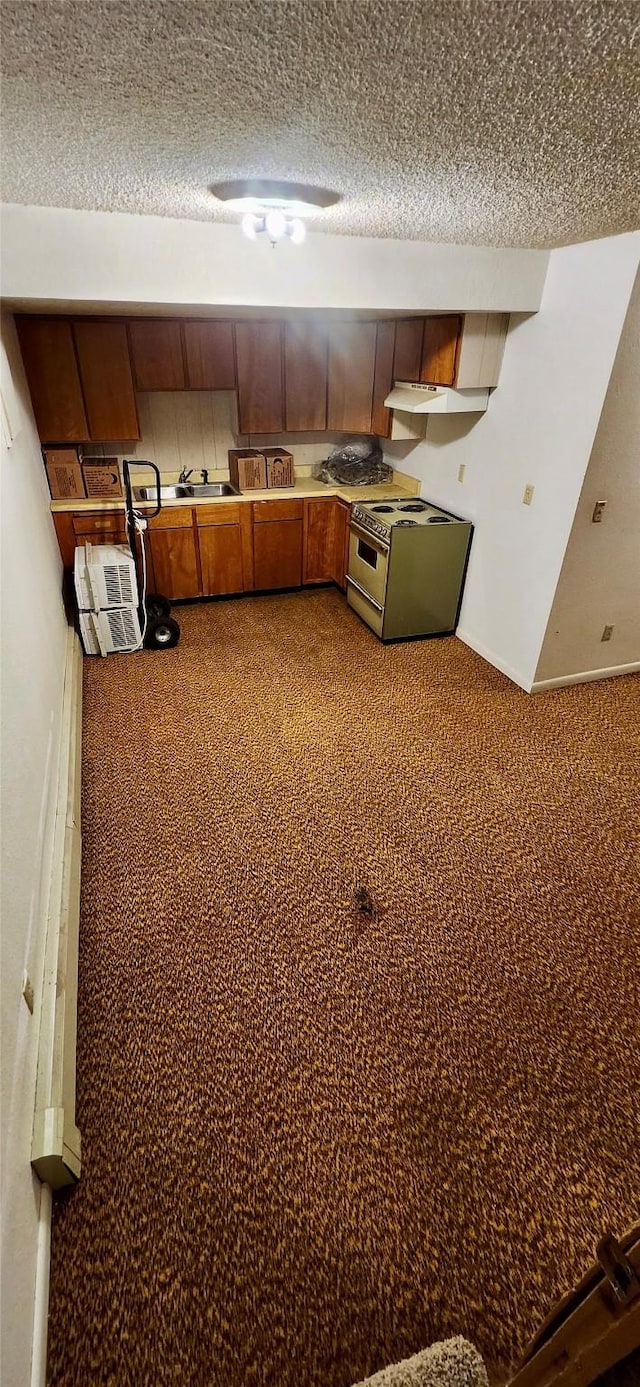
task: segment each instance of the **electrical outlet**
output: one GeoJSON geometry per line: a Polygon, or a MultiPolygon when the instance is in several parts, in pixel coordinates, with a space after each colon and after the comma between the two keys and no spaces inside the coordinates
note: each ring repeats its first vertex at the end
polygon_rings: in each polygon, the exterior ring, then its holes
{"type": "Polygon", "coordinates": [[[458,469],[457,478],[459,483],[463,483],[464,481],[466,469],[466,464],[461,463],[458,469]]]}
{"type": "Polygon", "coordinates": [[[31,1014],[33,1014],[34,1006],[34,989],[30,978],[26,970],[23,973],[22,995],[27,1006],[31,1014]]]}
{"type": "Polygon", "coordinates": [[[592,515],[592,523],[600,523],[603,517],[603,513],[606,505],[606,500],[596,502],[592,515]]]}
{"type": "Polygon", "coordinates": [[[610,641],[614,627],[613,625],[605,625],[603,631],[601,638],[601,641],[610,641]]]}
{"type": "Polygon", "coordinates": [[[534,486],[529,484],[525,486],[523,497],[523,503],[526,505],[531,505],[533,499],[534,491],[534,486]]]}

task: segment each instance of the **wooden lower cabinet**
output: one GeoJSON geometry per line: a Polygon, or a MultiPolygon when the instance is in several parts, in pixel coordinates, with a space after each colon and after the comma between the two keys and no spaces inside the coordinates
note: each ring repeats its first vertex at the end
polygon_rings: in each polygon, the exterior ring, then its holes
{"type": "Polygon", "coordinates": [[[202,595],[207,596],[219,596],[253,590],[253,556],[251,507],[249,503],[220,502],[195,508],[194,515],[196,525],[202,584],[202,595]]]}
{"type": "Polygon", "coordinates": [[[205,596],[230,594],[244,591],[242,540],[240,525],[217,525],[198,529],[198,539],[202,578],[202,591],[205,596]]]}
{"type": "Polygon", "coordinates": [[[306,499],[304,503],[304,537],[303,584],[332,582],[335,568],[335,552],[337,509],[334,496],[329,498],[306,499]]]}
{"type": "Polygon", "coordinates": [[[195,537],[192,525],[188,528],[184,527],[174,529],[148,529],[147,541],[153,565],[155,590],[171,601],[200,596],[202,591],[195,537]]]}
{"type": "Polygon", "coordinates": [[[128,544],[124,514],[120,510],[109,513],[88,513],[60,512],[54,513],[53,519],[64,567],[69,569],[74,567],[75,548],[88,542],[95,545],[102,544],[128,544]]]}
{"type": "MultiPolygon", "coordinates": [[[[315,497],[302,500],[285,498],[256,502],[218,502],[198,507],[166,507],[150,521],[145,536],[148,592],[159,592],[171,601],[204,596],[222,596],[245,592],[271,590],[334,582],[344,589],[348,555],[350,505],[336,497],[315,497]]],[[[54,522],[65,569],[73,569],[75,546],[84,542],[128,544],[123,511],[79,512],[54,512],[54,522]]]]}
{"type": "Polygon", "coordinates": [[[305,499],[304,524],[304,543],[303,584],[334,582],[344,590],[346,584],[346,572],[348,564],[348,552],[350,505],[338,497],[305,499]]]}
{"type": "Polygon", "coordinates": [[[299,520],[277,520],[256,524],[254,528],[254,584],[257,591],[301,586],[302,580],[302,543],[303,521],[299,520]]]}
{"type": "Polygon", "coordinates": [[[341,589],[346,590],[346,577],[348,569],[349,553],[349,530],[351,510],[350,504],[336,497],[334,504],[335,508],[333,556],[331,578],[341,589]]]}

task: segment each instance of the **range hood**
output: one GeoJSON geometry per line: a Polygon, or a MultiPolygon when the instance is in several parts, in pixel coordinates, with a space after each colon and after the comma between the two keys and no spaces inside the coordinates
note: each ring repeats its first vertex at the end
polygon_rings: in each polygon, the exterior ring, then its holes
{"type": "Polygon", "coordinates": [[[410,414],[417,414],[470,412],[481,413],[486,410],[490,391],[486,388],[458,389],[442,386],[396,381],[391,392],[384,401],[384,405],[388,408],[410,414]]]}

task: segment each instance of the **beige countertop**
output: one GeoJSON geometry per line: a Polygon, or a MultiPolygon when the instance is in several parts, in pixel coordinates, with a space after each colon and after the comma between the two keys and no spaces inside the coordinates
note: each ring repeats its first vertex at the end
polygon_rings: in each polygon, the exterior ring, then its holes
{"type": "MultiPolygon", "coordinates": [[[[349,503],[356,501],[384,500],[400,496],[414,496],[420,493],[420,483],[406,474],[394,472],[391,482],[377,485],[348,487],[328,485],[311,476],[297,477],[293,487],[248,490],[236,496],[189,498],[182,498],[163,502],[163,507],[208,505],[234,501],[245,502],[284,499],[299,499],[336,496],[349,503]]],[[[124,502],[122,498],[110,500],[96,498],[65,500],[52,500],[50,509],[55,513],[67,512],[124,510],[124,502]]],[[[144,502],[136,502],[136,507],[141,510],[154,508],[154,501],[144,502]]]]}

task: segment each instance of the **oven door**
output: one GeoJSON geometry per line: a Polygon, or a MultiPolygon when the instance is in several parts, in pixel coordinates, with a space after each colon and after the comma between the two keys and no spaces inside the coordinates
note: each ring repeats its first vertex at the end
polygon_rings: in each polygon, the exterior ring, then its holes
{"type": "Polygon", "coordinates": [[[352,522],[350,532],[348,577],[359,590],[380,610],[384,609],[388,569],[389,549],[384,543],[352,522]]]}

